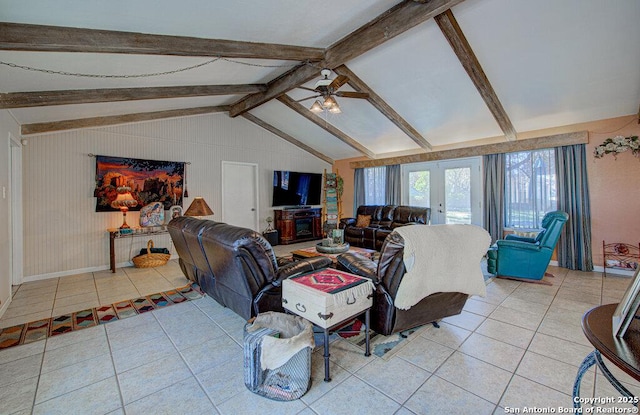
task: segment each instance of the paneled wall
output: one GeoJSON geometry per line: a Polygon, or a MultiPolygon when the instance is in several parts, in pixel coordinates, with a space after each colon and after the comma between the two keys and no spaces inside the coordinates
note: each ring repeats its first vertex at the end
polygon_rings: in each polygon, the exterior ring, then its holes
{"type": "MultiPolygon", "coordinates": [[[[30,137],[28,146],[23,148],[24,232],[24,273],[25,281],[98,269],[106,269],[109,262],[109,239],[106,229],[120,226],[123,216],[119,213],[96,213],[93,192],[95,181],[95,160],[89,154],[191,162],[187,167],[187,189],[190,197],[185,199],[183,206],[185,210],[195,196],[203,196],[215,213],[213,220],[221,220],[221,161],[235,161],[259,164],[260,192],[259,210],[261,227],[266,228],[265,217],[273,215],[271,204],[272,170],[291,170],[323,173],[330,165],[242,118],[231,119],[225,114],[206,115],[93,129],[87,129],[30,137]]],[[[126,262],[146,245],[146,238],[116,240],[117,263],[126,262]]],[[[155,246],[170,247],[170,238],[166,236],[154,237],[155,246]]],[[[138,224],[139,212],[128,212],[126,221],[132,226],[138,224]]]]}

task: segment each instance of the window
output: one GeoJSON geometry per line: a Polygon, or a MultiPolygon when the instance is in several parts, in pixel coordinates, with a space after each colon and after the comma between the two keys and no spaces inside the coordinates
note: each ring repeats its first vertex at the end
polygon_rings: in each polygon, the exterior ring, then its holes
{"type": "Polygon", "coordinates": [[[366,205],[385,205],[386,171],[386,166],[381,167],[365,168],[364,171],[364,176],[365,196],[364,201],[366,205]]]}
{"type": "Polygon", "coordinates": [[[553,149],[539,150],[506,154],[505,179],[505,227],[522,228],[539,228],[544,214],[557,209],[556,188],[555,154],[553,149]]]}
{"type": "Polygon", "coordinates": [[[414,206],[430,207],[431,191],[430,174],[430,170],[420,170],[418,171],[408,171],[408,177],[409,205],[414,206]]]}

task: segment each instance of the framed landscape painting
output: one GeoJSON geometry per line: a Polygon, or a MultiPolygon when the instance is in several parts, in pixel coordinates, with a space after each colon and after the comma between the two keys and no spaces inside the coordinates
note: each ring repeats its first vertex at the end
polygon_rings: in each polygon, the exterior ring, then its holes
{"type": "Polygon", "coordinates": [[[119,211],[111,207],[111,202],[117,198],[117,187],[127,187],[138,203],[136,207],[130,209],[134,211],[138,211],[150,203],[159,202],[163,205],[164,210],[169,210],[171,206],[182,205],[185,168],[185,162],[160,161],[120,157],[96,156],[96,170],[95,177],[96,185],[94,193],[96,200],[96,212],[119,211]]]}

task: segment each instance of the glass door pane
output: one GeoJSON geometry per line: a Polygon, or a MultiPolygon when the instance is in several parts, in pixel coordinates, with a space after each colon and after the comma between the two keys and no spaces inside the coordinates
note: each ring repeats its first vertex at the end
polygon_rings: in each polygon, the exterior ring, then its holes
{"type": "Polygon", "coordinates": [[[408,205],[415,206],[429,207],[431,194],[430,171],[411,171],[408,173],[409,193],[409,201],[408,205]]]}
{"type": "Polygon", "coordinates": [[[459,168],[446,168],[444,172],[445,200],[445,224],[471,224],[472,215],[471,206],[471,188],[470,184],[471,170],[469,167],[463,167],[459,168]]]}
{"type": "Polygon", "coordinates": [[[431,224],[472,224],[482,226],[482,198],[481,157],[407,164],[402,166],[402,203],[406,205],[427,207],[431,207],[431,224]]]}

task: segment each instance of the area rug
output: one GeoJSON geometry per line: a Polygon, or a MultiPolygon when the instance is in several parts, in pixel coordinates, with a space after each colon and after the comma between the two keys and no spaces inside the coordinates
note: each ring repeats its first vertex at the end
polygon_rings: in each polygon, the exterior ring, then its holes
{"type": "MultiPolygon", "coordinates": [[[[415,336],[417,332],[421,331],[425,326],[420,326],[415,328],[392,334],[388,336],[382,335],[370,330],[370,349],[371,353],[386,360],[390,358],[398,352],[408,342],[406,341],[415,336]]],[[[364,325],[360,320],[355,320],[354,322],[343,328],[338,331],[338,335],[352,344],[360,348],[364,351],[366,347],[364,325]]]]}
{"type": "Polygon", "coordinates": [[[49,318],[0,329],[0,350],[15,346],[30,343],[50,337],[120,320],[150,311],[200,298],[204,295],[197,284],[190,284],[184,287],[110,304],[49,318]]]}

